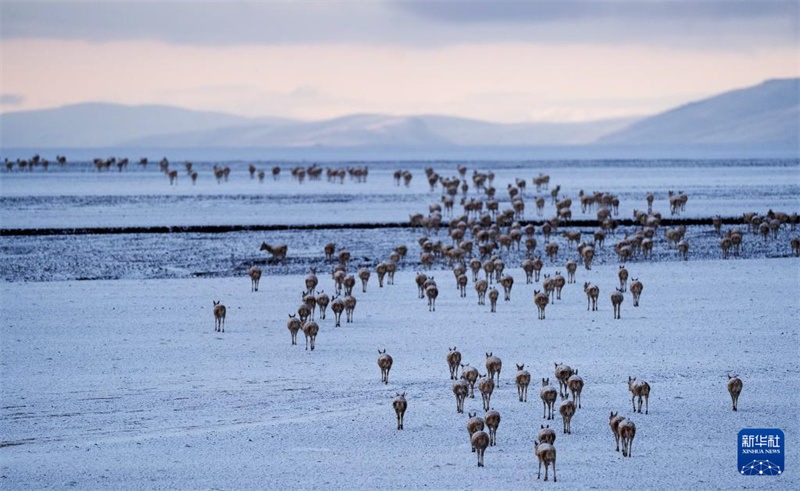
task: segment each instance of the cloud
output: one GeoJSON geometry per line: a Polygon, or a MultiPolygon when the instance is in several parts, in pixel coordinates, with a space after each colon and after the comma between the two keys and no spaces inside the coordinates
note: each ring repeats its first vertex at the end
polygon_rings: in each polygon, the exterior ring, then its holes
{"type": "Polygon", "coordinates": [[[14,93],[2,93],[0,96],[0,105],[7,106],[12,106],[21,105],[25,101],[25,97],[23,95],[14,93]]]}
{"type": "Polygon", "coordinates": [[[373,1],[233,2],[33,2],[5,1],[1,4],[0,35],[3,39],[54,39],[99,42],[146,40],[175,44],[217,46],[242,45],[323,44],[391,45],[424,48],[473,43],[512,42],[563,44],[587,43],[652,45],[735,50],[754,46],[797,46],[800,29],[800,3],[794,0],[616,1],[587,0],[577,1],[429,1],[377,0],[373,1]]]}

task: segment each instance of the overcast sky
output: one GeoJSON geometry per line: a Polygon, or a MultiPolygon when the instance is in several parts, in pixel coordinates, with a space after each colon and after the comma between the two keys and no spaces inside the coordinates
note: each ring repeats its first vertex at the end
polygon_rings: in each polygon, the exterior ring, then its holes
{"type": "Polygon", "coordinates": [[[1,82],[0,107],[3,111],[42,108],[89,101],[168,104],[254,116],[282,116],[305,119],[317,119],[364,112],[400,114],[439,113],[499,121],[573,121],[653,113],[729,89],[756,84],[767,79],[800,76],[800,1],[649,1],[362,1],[235,2],[0,2],[1,82]]]}

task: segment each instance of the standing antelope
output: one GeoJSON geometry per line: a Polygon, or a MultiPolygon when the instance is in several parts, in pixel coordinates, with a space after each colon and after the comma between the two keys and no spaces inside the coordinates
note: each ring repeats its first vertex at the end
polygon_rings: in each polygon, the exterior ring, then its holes
{"type": "Polygon", "coordinates": [[[577,262],[570,260],[566,262],[565,268],[568,274],[567,281],[569,283],[575,283],[575,275],[577,268],[577,262]]]}
{"type": "Polygon", "coordinates": [[[645,414],[649,414],[649,405],[650,385],[645,381],[637,381],[635,377],[631,378],[629,375],[628,380],[628,386],[631,393],[631,401],[634,412],[637,412],[636,406],[634,403],[634,399],[638,397],[638,414],[641,413],[642,404],[643,398],[644,400],[646,409],[645,414]]]}
{"type": "Polygon", "coordinates": [[[567,398],[567,381],[575,372],[571,367],[562,363],[554,363],[554,374],[559,384],[559,395],[563,398],[567,398]]]}
{"type": "Polygon", "coordinates": [[[504,301],[510,301],[510,295],[514,282],[513,277],[509,275],[505,275],[500,278],[500,282],[504,290],[504,301]]]}
{"type": "Polygon", "coordinates": [[[479,375],[478,369],[467,364],[468,365],[461,365],[462,373],[462,378],[466,380],[468,383],[470,391],[470,398],[474,398],[474,387],[479,375]]]}
{"type": "MultiPolygon", "coordinates": [[[[484,422],[483,418],[479,417],[477,413],[468,413],[469,418],[467,422],[467,429],[471,440],[472,437],[476,432],[484,430],[484,422]]],[[[476,452],[474,446],[472,448],[472,452],[476,452]]]]}
{"type": "Polygon", "coordinates": [[[573,375],[569,377],[567,381],[567,385],[572,395],[572,401],[576,404],[578,408],[581,408],[581,395],[584,384],[583,380],[578,374],[578,370],[576,369],[573,375]]]}
{"type": "Polygon", "coordinates": [[[486,353],[486,361],[485,363],[489,377],[493,379],[496,374],[497,383],[498,387],[500,383],[500,374],[502,367],[502,362],[500,358],[492,354],[494,353],[486,353]]]}
{"type": "Polygon", "coordinates": [[[542,293],[538,290],[534,290],[534,302],[538,309],[538,318],[541,320],[545,319],[545,309],[549,302],[548,295],[542,293]]]}
{"type": "Polygon", "coordinates": [[[496,446],[496,432],[501,420],[500,413],[492,408],[492,409],[485,413],[484,417],[485,423],[489,431],[488,433],[490,439],[489,446],[496,446]]]}
{"type": "Polygon", "coordinates": [[[452,390],[456,398],[457,406],[457,413],[463,413],[463,409],[464,401],[470,390],[470,384],[464,377],[462,372],[462,378],[456,381],[452,386],[452,390]]]}
{"type": "Polygon", "coordinates": [[[250,268],[248,273],[251,279],[251,291],[258,292],[259,283],[262,275],[262,270],[254,266],[250,268]]]}
{"type": "Polygon", "coordinates": [[[555,289],[556,295],[556,299],[561,300],[561,292],[566,283],[566,279],[561,275],[560,271],[557,271],[553,279],[553,284],[555,289]]]}
{"type": "Polygon", "coordinates": [[[340,320],[342,312],[345,310],[345,304],[343,300],[338,297],[338,294],[331,302],[331,309],[335,316],[336,323],[335,326],[340,328],[340,320]]]}
{"type": "Polygon", "coordinates": [[[633,306],[638,308],[639,303],[639,299],[643,288],[643,284],[636,278],[632,278],[630,286],[630,291],[632,295],[633,299],[633,306]]]}
{"type": "Polygon", "coordinates": [[[495,386],[493,379],[490,376],[482,375],[478,382],[478,388],[481,393],[483,402],[484,411],[488,411],[489,409],[491,397],[495,386]]]}
{"type": "Polygon", "coordinates": [[[490,311],[494,313],[495,311],[496,313],[496,307],[497,301],[499,297],[499,293],[497,289],[493,287],[489,290],[488,294],[490,302],[490,311]]]}
{"type": "Polygon", "coordinates": [[[619,424],[626,419],[622,416],[619,416],[618,413],[611,411],[609,419],[609,425],[616,442],[616,447],[615,451],[619,451],[619,437],[620,439],[619,430],[619,424]]]}
{"type": "Polygon", "coordinates": [[[460,364],[462,358],[461,354],[456,347],[451,348],[453,349],[448,348],[448,353],[446,357],[447,363],[449,367],[450,371],[450,380],[458,380],[458,368],[460,364]]]}
{"type": "Polygon", "coordinates": [[[614,311],[614,319],[621,319],[621,305],[624,299],[624,296],[621,289],[617,288],[616,291],[611,294],[611,300],[614,311]]]}
{"type": "Polygon", "coordinates": [[[319,326],[316,322],[312,320],[313,321],[307,321],[304,323],[302,328],[305,336],[306,342],[306,350],[310,349],[309,348],[309,340],[310,342],[310,347],[312,352],[315,348],[315,340],[317,335],[319,331],[319,326]]]}
{"type": "Polygon", "coordinates": [[[485,450],[489,445],[490,439],[488,435],[483,431],[477,431],[472,435],[471,440],[471,444],[473,448],[477,451],[478,463],[478,467],[484,467],[484,456],[485,450]]]}
{"type": "Polygon", "coordinates": [[[622,442],[622,451],[623,457],[632,457],[631,450],[632,444],[636,431],[636,426],[630,419],[623,419],[618,426],[618,431],[619,437],[622,442]]]}
{"type": "Polygon", "coordinates": [[[224,328],[226,313],[226,307],[219,302],[221,301],[213,301],[213,312],[215,319],[215,332],[224,332],[224,328]]]}
{"type": "Polygon", "coordinates": [[[366,293],[367,291],[367,285],[371,274],[369,270],[365,268],[360,268],[358,272],[358,276],[360,279],[362,283],[362,293],[366,293]]]}
{"type": "Polygon", "coordinates": [[[378,350],[379,354],[379,357],[377,361],[379,367],[381,371],[381,380],[384,384],[388,384],[388,379],[390,370],[392,366],[393,360],[391,356],[386,353],[386,348],[382,351],[378,350]]]}
{"type": "Polygon", "coordinates": [[[518,371],[515,377],[516,385],[517,383],[519,402],[527,402],[527,397],[528,387],[531,379],[531,375],[528,371],[524,370],[524,364],[517,364],[516,366],[518,371]]]}
{"type": "Polygon", "coordinates": [[[590,310],[590,305],[592,311],[597,311],[597,303],[599,296],[599,287],[590,283],[586,282],[584,284],[584,291],[587,296],[587,310],[590,310]]]}
{"type": "Polygon", "coordinates": [[[296,340],[298,331],[301,329],[301,322],[296,318],[296,314],[289,314],[289,319],[287,323],[287,327],[291,334],[291,338],[292,340],[291,344],[295,345],[297,344],[296,340]]]}
{"type": "Polygon", "coordinates": [[[345,296],[343,303],[346,313],[346,323],[353,323],[353,315],[355,307],[357,302],[356,298],[350,295],[345,296]]]}
{"type": "Polygon", "coordinates": [[[431,284],[426,287],[425,291],[428,301],[429,312],[435,312],[435,302],[438,295],[438,289],[435,284],[431,284]]]}
{"type": "Polygon", "coordinates": [[[403,430],[404,414],[407,408],[407,401],[405,397],[405,392],[401,393],[403,394],[397,393],[395,398],[392,404],[397,416],[397,430],[403,430]]]}
{"type": "Polygon", "coordinates": [[[314,291],[318,284],[318,278],[316,274],[316,268],[310,268],[310,273],[306,276],[305,281],[306,289],[310,292],[314,291]]]}
{"type": "Polygon", "coordinates": [[[537,440],[535,443],[535,453],[537,457],[539,465],[539,469],[537,479],[540,479],[541,475],[541,467],[544,462],[545,468],[545,476],[544,480],[548,481],[548,470],[550,465],[552,464],[554,477],[553,481],[557,483],[556,468],[556,448],[551,444],[545,443],[541,443],[537,440]]]}
{"type": "Polygon", "coordinates": [[[486,280],[480,279],[475,282],[475,289],[478,295],[478,305],[485,305],[485,298],[486,292],[488,288],[488,284],[486,280]]]}
{"type": "Polygon", "coordinates": [[[573,401],[567,400],[560,405],[559,410],[562,417],[563,423],[563,434],[571,434],[571,419],[575,413],[576,407],[573,401]]]}
{"type": "Polygon", "coordinates": [[[417,285],[418,289],[418,296],[420,299],[425,298],[425,289],[424,285],[427,280],[427,275],[417,272],[415,277],[415,281],[417,285]]]}
{"type": "Polygon", "coordinates": [[[540,391],[540,397],[543,403],[544,412],[543,417],[546,419],[554,419],[554,405],[558,396],[558,392],[556,389],[549,385],[549,378],[542,378],[542,388],[540,391]]]}
{"type": "Polygon", "coordinates": [[[743,384],[741,380],[738,375],[728,375],[728,379],[727,386],[732,399],[732,407],[733,411],[738,411],[738,399],[740,394],[742,390],[743,384]]]}
{"type": "Polygon", "coordinates": [[[627,290],[628,270],[622,265],[620,264],[618,274],[620,285],[620,292],[626,292],[627,290]]]}
{"type": "Polygon", "coordinates": [[[460,274],[457,279],[457,284],[461,298],[466,298],[467,294],[466,293],[466,289],[468,282],[468,278],[466,274],[460,274]]]}
{"type": "Polygon", "coordinates": [[[320,318],[324,320],[327,307],[330,301],[329,296],[322,291],[316,296],[316,303],[319,308],[320,314],[320,318]]]}

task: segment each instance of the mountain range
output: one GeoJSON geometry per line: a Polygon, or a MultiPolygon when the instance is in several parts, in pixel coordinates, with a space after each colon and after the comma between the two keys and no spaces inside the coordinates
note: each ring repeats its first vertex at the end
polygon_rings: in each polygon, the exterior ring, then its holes
{"type": "Polygon", "coordinates": [[[439,115],[396,116],[374,114],[352,115],[320,121],[301,121],[283,118],[250,118],[218,112],[197,111],[168,106],[147,105],[133,106],[103,103],[84,103],[52,109],[1,113],[0,118],[0,145],[4,148],[200,148],[280,148],[291,149],[314,148],[406,147],[440,149],[468,147],[513,147],[605,145],[678,145],[711,144],[797,145],[800,139],[800,79],[768,80],[756,86],[731,91],[681,106],[653,116],[611,119],[573,123],[523,123],[505,124],[439,115]]]}

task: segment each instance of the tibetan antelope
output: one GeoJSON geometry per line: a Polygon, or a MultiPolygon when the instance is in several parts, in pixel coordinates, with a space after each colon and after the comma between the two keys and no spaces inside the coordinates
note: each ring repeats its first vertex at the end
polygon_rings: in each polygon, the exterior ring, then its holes
{"type": "MultiPolygon", "coordinates": [[[[468,413],[467,429],[469,433],[470,440],[474,434],[479,431],[483,431],[485,427],[485,423],[482,417],[478,417],[477,413],[468,413]]],[[[475,448],[472,446],[472,452],[475,452],[475,448]]]]}
{"type": "Polygon", "coordinates": [[[575,372],[571,367],[562,363],[554,363],[554,375],[558,382],[559,386],[559,394],[562,398],[566,398],[568,396],[567,391],[567,381],[575,372]]]}
{"type": "Polygon", "coordinates": [[[493,379],[487,375],[482,375],[478,381],[478,387],[480,392],[481,392],[484,411],[488,411],[489,409],[491,398],[495,385],[493,379]]]}
{"type": "Polygon", "coordinates": [[[638,412],[641,413],[643,398],[645,403],[645,414],[649,414],[649,405],[650,385],[645,381],[637,381],[636,377],[631,378],[629,375],[628,380],[628,386],[631,393],[631,401],[634,412],[637,412],[636,404],[635,406],[634,399],[638,397],[638,412]]]}
{"type": "Polygon", "coordinates": [[[639,299],[643,288],[643,284],[636,278],[632,278],[630,286],[630,291],[632,295],[633,299],[633,306],[638,308],[639,304],[639,299]]]}
{"type": "Polygon", "coordinates": [[[499,426],[501,419],[500,413],[492,408],[492,409],[486,412],[484,416],[484,420],[487,428],[490,440],[489,445],[492,446],[496,446],[496,431],[499,426]]]}
{"type": "Polygon", "coordinates": [[[317,335],[319,331],[319,325],[315,321],[311,320],[305,322],[302,327],[305,337],[306,341],[306,345],[305,349],[308,350],[310,346],[312,352],[315,348],[315,340],[317,335]]]}
{"type": "Polygon", "coordinates": [[[584,291],[587,296],[587,310],[589,310],[596,311],[597,309],[597,303],[599,296],[599,287],[590,283],[586,282],[584,284],[584,291]]]}
{"type": "Polygon", "coordinates": [[[472,447],[476,450],[477,454],[478,462],[478,467],[484,467],[484,454],[486,449],[489,445],[490,439],[488,435],[483,431],[477,431],[472,435],[471,439],[471,443],[472,447]]]}
{"type": "Polygon", "coordinates": [[[448,348],[448,353],[446,357],[447,363],[450,370],[450,380],[458,380],[458,368],[460,364],[462,358],[461,354],[456,347],[451,348],[448,348]]]}
{"type": "Polygon", "coordinates": [[[741,380],[738,375],[728,375],[728,379],[727,386],[732,399],[732,407],[733,411],[738,411],[738,399],[740,394],[742,390],[743,384],[741,380]]]}
{"type": "Polygon", "coordinates": [[[556,449],[552,444],[546,443],[541,443],[537,440],[535,443],[535,453],[537,457],[539,465],[539,469],[537,479],[540,479],[541,475],[541,467],[543,463],[545,466],[545,476],[544,480],[548,481],[548,470],[550,465],[552,464],[554,477],[552,481],[557,482],[556,467],[556,449]]]}
{"type": "Polygon", "coordinates": [[[549,378],[542,378],[542,387],[540,391],[540,397],[543,403],[543,408],[544,412],[543,417],[546,419],[554,419],[554,405],[558,396],[558,391],[549,384],[549,378]]]}
{"type": "Polygon", "coordinates": [[[254,266],[250,268],[248,273],[251,280],[251,292],[258,292],[259,283],[262,275],[262,270],[254,266]]]}
{"type": "Polygon", "coordinates": [[[561,414],[563,422],[563,434],[571,434],[571,420],[575,413],[576,407],[573,401],[567,400],[560,405],[559,409],[559,413],[561,414]]]}
{"type": "Polygon", "coordinates": [[[388,384],[388,379],[390,370],[392,366],[393,360],[391,356],[386,353],[386,348],[382,351],[378,349],[379,357],[377,361],[379,367],[381,371],[381,380],[384,384],[388,384]]]}
{"type": "Polygon", "coordinates": [[[289,319],[287,323],[287,327],[290,332],[292,341],[291,344],[296,345],[297,344],[296,340],[298,331],[300,330],[302,325],[299,319],[297,319],[296,314],[289,314],[289,319]]]}
{"type": "Polygon", "coordinates": [[[569,377],[567,381],[567,385],[572,395],[572,401],[576,404],[578,408],[581,408],[581,395],[584,384],[583,380],[578,374],[578,370],[576,369],[573,375],[569,377]]]}
{"type": "Polygon", "coordinates": [[[397,430],[403,430],[404,414],[407,408],[407,401],[405,397],[405,392],[401,393],[403,394],[397,393],[395,398],[392,404],[397,416],[397,430]]]}
{"type": "Polygon", "coordinates": [[[524,369],[524,364],[517,364],[516,366],[518,371],[515,377],[516,384],[518,389],[518,396],[520,402],[527,402],[527,398],[528,388],[531,378],[530,373],[524,369]]]}
{"type": "Polygon", "coordinates": [[[611,294],[611,300],[614,311],[614,319],[621,319],[621,305],[624,299],[624,296],[621,289],[617,288],[616,291],[611,294]]]}
{"type": "Polygon", "coordinates": [[[213,301],[213,312],[215,319],[215,332],[224,332],[224,328],[226,313],[226,307],[219,302],[221,301],[213,301]]]}
{"type": "Polygon", "coordinates": [[[534,302],[538,309],[538,318],[541,320],[545,319],[545,309],[549,302],[548,295],[542,293],[538,290],[534,290],[534,302]]]}
{"type": "Polygon", "coordinates": [[[470,391],[470,398],[474,398],[474,387],[479,375],[478,369],[467,364],[468,365],[461,364],[462,374],[462,378],[466,380],[468,384],[470,391]]]}

